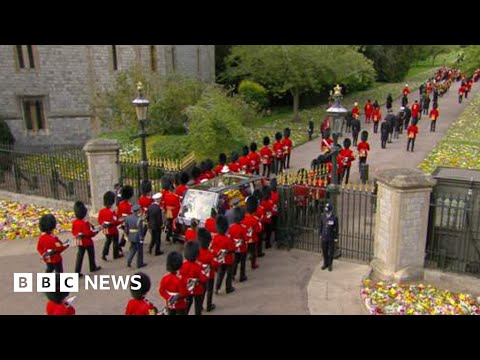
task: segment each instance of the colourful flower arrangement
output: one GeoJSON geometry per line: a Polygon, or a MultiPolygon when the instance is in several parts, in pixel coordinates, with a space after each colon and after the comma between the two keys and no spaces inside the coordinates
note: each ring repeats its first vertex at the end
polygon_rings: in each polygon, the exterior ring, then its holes
{"type": "Polygon", "coordinates": [[[475,299],[473,296],[462,293],[454,293],[447,290],[441,290],[436,288],[431,285],[417,284],[402,284],[382,282],[375,282],[369,279],[365,279],[362,286],[361,295],[363,301],[370,314],[380,315],[480,315],[480,298],[475,299]]]}
{"type": "Polygon", "coordinates": [[[57,211],[35,206],[31,204],[23,204],[16,202],[11,202],[0,199],[0,240],[6,240],[25,239],[40,236],[39,221],[40,217],[46,214],[53,214],[57,220],[57,227],[56,232],[57,234],[71,231],[71,225],[74,218],[73,212],[69,211],[57,211]]]}

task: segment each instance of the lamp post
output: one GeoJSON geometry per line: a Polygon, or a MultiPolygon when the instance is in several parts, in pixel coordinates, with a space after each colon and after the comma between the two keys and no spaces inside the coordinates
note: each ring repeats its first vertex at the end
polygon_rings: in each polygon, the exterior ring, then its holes
{"type": "Polygon", "coordinates": [[[135,107],[137,118],[140,124],[140,130],[138,135],[141,140],[141,152],[142,158],[140,163],[141,175],[142,180],[144,181],[148,180],[148,163],[146,147],[146,140],[147,134],[145,130],[145,125],[147,118],[147,113],[148,111],[149,101],[143,97],[143,84],[138,81],[137,86],[138,96],[131,102],[135,107]]]}

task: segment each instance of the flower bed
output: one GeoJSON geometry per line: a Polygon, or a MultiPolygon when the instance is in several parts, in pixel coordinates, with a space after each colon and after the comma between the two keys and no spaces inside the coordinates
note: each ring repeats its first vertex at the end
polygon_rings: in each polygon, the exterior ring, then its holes
{"type": "Polygon", "coordinates": [[[475,299],[473,296],[461,293],[454,293],[447,290],[441,290],[429,285],[420,284],[408,285],[400,285],[395,283],[375,282],[365,278],[361,292],[361,296],[370,314],[401,315],[480,315],[480,298],[475,299]]]}
{"type": "Polygon", "coordinates": [[[31,238],[40,236],[39,223],[40,216],[51,213],[57,218],[57,227],[56,234],[67,232],[71,231],[71,225],[74,218],[73,212],[65,211],[56,211],[28,204],[22,204],[15,202],[0,200],[0,240],[10,240],[31,238]]]}

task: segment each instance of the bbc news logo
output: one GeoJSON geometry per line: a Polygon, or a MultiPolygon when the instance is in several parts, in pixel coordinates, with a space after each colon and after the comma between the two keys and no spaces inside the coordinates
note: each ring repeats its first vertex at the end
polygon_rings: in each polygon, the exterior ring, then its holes
{"type": "MultiPolygon", "coordinates": [[[[122,290],[138,290],[141,288],[140,275],[114,276],[116,275],[95,275],[93,276],[85,275],[84,290],[97,290],[101,291],[122,290]]],[[[33,273],[14,273],[14,292],[18,292],[29,293],[34,292],[34,284],[36,284],[35,291],[43,293],[50,292],[55,292],[58,287],[56,283],[56,273],[37,273],[35,282],[33,273]]],[[[59,288],[60,292],[79,292],[79,273],[59,273],[59,288]]]]}

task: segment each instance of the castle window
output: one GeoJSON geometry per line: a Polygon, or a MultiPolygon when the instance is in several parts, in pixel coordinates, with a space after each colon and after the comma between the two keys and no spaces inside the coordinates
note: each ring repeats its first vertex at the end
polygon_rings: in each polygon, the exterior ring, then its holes
{"type": "Polygon", "coordinates": [[[33,69],[36,67],[35,64],[35,57],[34,52],[33,45],[16,45],[15,47],[16,55],[18,63],[19,68],[23,69],[28,68],[33,69]]]}
{"type": "Polygon", "coordinates": [[[156,49],[155,45],[150,45],[150,56],[151,70],[152,72],[156,72],[157,70],[157,58],[156,49]]]}
{"type": "Polygon", "coordinates": [[[113,70],[116,71],[118,70],[118,61],[117,50],[116,45],[112,45],[112,58],[113,70]]]}
{"type": "Polygon", "coordinates": [[[28,131],[36,133],[40,130],[47,130],[46,121],[44,106],[44,97],[28,97],[24,98],[22,103],[25,123],[26,128],[28,131]]]}

